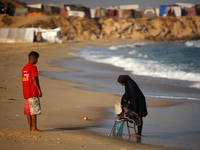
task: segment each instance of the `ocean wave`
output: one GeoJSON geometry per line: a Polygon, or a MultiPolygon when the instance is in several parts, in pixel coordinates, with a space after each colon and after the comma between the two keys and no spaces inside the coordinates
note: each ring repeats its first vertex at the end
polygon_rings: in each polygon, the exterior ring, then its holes
{"type": "MultiPolygon", "coordinates": [[[[188,53],[183,53],[182,48],[184,48],[187,46],[178,45],[181,50],[177,50],[177,45],[173,45],[169,48],[174,48],[170,51],[166,51],[157,45],[144,46],[140,47],[134,47],[137,45],[145,45],[149,43],[138,43],[130,45],[131,44],[125,45],[112,46],[107,49],[105,48],[94,48],[88,47],[81,49],[80,53],[72,54],[84,58],[87,60],[92,61],[99,63],[104,63],[123,68],[124,70],[129,71],[133,74],[137,75],[155,77],[182,80],[187,81],[200,82],[200,73],[197,68],[198,68],[198,62],[194,67],[194,64],[188,60],[185,63],[181,60],[186,56],[184,55],[188,56],[188,53]],[[164,58],[163,55],[167,55],[164,58]],[[172,55],[176,55],[173,58],[172,55]]],[[[200,88],[200,84],[196,84],[191,87],[196,88],[200,88]]],[[[162,48],[168,46],[167,48],[168,50],[169,46],[164,44],[162,48]]],[[[195,41],[191,41],[186,44],[190,45],[190,44],[195,41]]],[[[185,52],[191,52],[190,48],[185,52]]],[[[192,55],[190,59],[196,59],[192,55]]],[[[194,53],[195,51],[191,51],[194,53]]]]}
{"type": "Polygon", "coordinates": [[[112,50],[117,50],[121,48],[125,48],[130,47],[130,48],[133,47],[139,47],[147,44],[149,43],[136,43],[134,44],[129,44],[123,45],[111,46],[107,49],[112,50]]]}
{"type": "Polygon", "coordinates": [[[157,98],[168,99],[182,99],[195,100],[200,100],[200,98],[184,97],[179,97],[175,96],[177,97],[173,96],[161,96],[149,95],[145,95],[145,96],[153,98],[157,98]]]}
{"type": "Polygon", "coordinates": [[[190,86],[190,87],[195,88],[196,88],[200,89],[200,82],[196,83],[190,86]]]}
{"type": "Polygon", "coordinates": [[[140,62],[131,58],[123,58],[123,56],[114,56],[104,59],[100,59],[94,58],[96,59],[88,58],[88,60],[90,60],[98,62],[110,64],[117,67],[120,67],[127,71],[131,71],[133,74],[147,76],[158,77],[171,79],[175,79],[191,81],[200,81],[200,74],[196,73],[189,73],[179,70],[175,67],[177,66],[170,67],[165,65],[161,65],[159,62],[153,61],[144,62],[140,62]]]}
{"type": "Polygon", "coordinates": [[[193,47],[191,46],[195,47],[200,48],[200,40],[196,41],[188,41],[184,44],[187,45],[189,47],[193,47]]]}

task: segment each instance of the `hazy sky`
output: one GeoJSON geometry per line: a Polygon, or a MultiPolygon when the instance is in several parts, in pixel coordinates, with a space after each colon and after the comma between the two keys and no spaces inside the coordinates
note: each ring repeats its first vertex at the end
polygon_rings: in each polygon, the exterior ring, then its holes
{"type": "Polygon", "coordinates": [[[58,4],[81,4],[88,7],[92,8],[99,7],[105,7],[121,5],[134,4],[138,4],[141,10],[143,10],[147,7],[151,6],[152,7],[157,7],[161,5],[175,4],[177,2],[185,3],[189,3],[200,4],[200,0],[165,0],[18,0],[24,2],[28,4],[35,4],[40,3],[47,4],[45,3],[58,4]]]}

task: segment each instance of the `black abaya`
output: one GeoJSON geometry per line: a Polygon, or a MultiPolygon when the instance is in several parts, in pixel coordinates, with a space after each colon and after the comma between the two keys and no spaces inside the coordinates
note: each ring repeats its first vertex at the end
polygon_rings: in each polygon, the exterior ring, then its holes
{"type": "Polygon", "coordinates": [[[122,95],[121,105],[123,105],[127,103],[129,100],[130,104],[130,109],[131,109],[139,115],[141,119],[141,124],[142,125],[138,126],[138,135],[141,135],[142,131],[143,124],[143,120],[142,117],[146,117],[148,113],[147,114],[146,100],[142,92],[139,87],[134,80],[133,80],[127,75],[120,75],[118,79],[119,84],[120,83],[123,83],[125,87],[125,92],[123,96],[122,95]]]}
{"type": "Polygon", "coordinates": [[[139,87],[134,80],[133,80],[127,75],[120,75],[118,79],[119,84],[120,83],[124,83],[125,88],[125,92],[122,98],[122,104],[124,99],[128,101],[130,101],[130,105],[132,110],[137,113],[140,117],[144,117],[147,116],[148,112],[147,114],[146,102],[145,98],[142,92],[139,87]]]}

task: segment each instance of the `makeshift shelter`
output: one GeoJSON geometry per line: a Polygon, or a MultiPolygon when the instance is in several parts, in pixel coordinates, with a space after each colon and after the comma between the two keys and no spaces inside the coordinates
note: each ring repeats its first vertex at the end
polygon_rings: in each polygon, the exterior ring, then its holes
{"type": "Polygon", "coordinates": [[[16,8],[15,11],[14,16],[27,16],[28,14],[28,8],[16,8]]]}
{"type": "MultiPolygon", "coordinates": [[[[122,13],[122,18],[141,18],[141,14],[140,10],[135,10],[131,9],[129,10],[125,9],[127,10],[122,10],[123,12],[122,11],[123,15],[122,13]]],[[[120,15],[121,8],[119,11],[119,16],[121,19],[121,13],[120,15]]]]}
{"type": "Polygon", "coordinates": [[[51,10],[53,15],[59,15],[60,13],[60,7],[56,6],[51,6],[51,10]]]}
{"type": "Polygon", "coordinates": [[[139,9],[135,9],[133,10],[132,11],[132,17],[135,18],[142,18],[141,11],[139,9]]]}
{"type": "Polygon", "coordinates": [[[6,2],[7,1],[1,2],[0,0],[0,14],[7,14],[11,16],[13,16],[14,12],[14,5],[11,4],[6,2]]]}
{"type": "Polygon", "coordinates": [[[183,10],[183,16],[195,16],[196,14],[196,8],[194,7],[189,8],[185,7],[183,10]]]}
{"type": "Polygon", "coordinates": [[[31,43],[35,41],[36,34],[39,32],[41,33],[41,42],[54,42],[61,43],[62,41],[61,39],[60,28],[58,28],[50,30],[34,28],[0,28],[0,42],[7,43],[22,43],[29,42],[31,43]]]}
{"type": "Polygon", "coordinates": [[[51,6],[49,5],[42,5],[42,12],[46,15],[52,15],[53,14],[51,8],[51,6]]]}
{"type": "Polygon", "coordinates": [[[66,5],[66,9],[68,13],[68,16],[81,17],[85,17],[90,18],[90,9],[81,5],[66,5]]]}
{"type": "Polygon", "coordinates": [[[26,42],[34,42],[35,28],[1,28],[0,31],[0,42],[9,43],[14,43],[19,42],[17,43],[26,42]]]}
{"type": "Polygon", "coordinates": [[[175,3],[178,5],[182,8],[182,15],[185,16],[195,16],[196,14],[196,8],[195,4],[187,3],[175,3]]]}
{"type": "Polygon", "coordinates": [[[43,14],[42,11],[42,4],[35,4],[31,5],[27,5],[28,11],[28,16],[41,16],[43,14]]]}
{"type": "Polygon", "coordinates": [[[36,28],[26,28],[26,31],[24,35],[24,41],[27,42],[31,43],[34,42],[35,38],[36,31],[35,33],[36,28]]]}
{"type": "Polygon", "coordinates": [[[64,16],[68,17],[68,13],[64,5],[60,7],[60,14],[64,16]]]}
{"type": "Polygon", "coordinates": [[[145,8],[144,15],[143,17],[146,18],[151,18],[156,17],[156,14],[154,9],[152,8],[147,8],[146,10],[145,8]]]}
{"type": "Polygon", "coordinates": [[[98,9],[96,11],[96,15],[94,15],[98,18],[103,17],[107,17],[108,10],[103,8],[98,9]]]}
{"type": "Polygon", "coordinates": [[[196,5],[196,14],[199,15],[200,15],[200,5],[196,5]]]}
{"type": "Polygon", "coordinates": [[[0,28],[0,42],[5,43],[7,40],[9,29],[10,28],[0,28]]]}
{"type": "Polygon", "coordinates": [[[164,5],[160,6],[160,16],[168,16],[169,12],[170,12],[171,8],[173,5],[164,5]]]}
{"type": "Polygon", "coordinates": [[[29,13],[38,12],[42,12],[42,4],[33,4],[31,5],[27,5],[28,11],[29,13]]]}
{"type": "Polygon", "coordinates": [[[155,8],[155,12],[157,17],[161,16],[160,15],[160,8],[155,8]]]}
{"type": "Polygon", "coordinates": [[[182,16],[182,10],[180,6],[172,6],[170,12],[168,12],[168,15],[171,16],[179,17],[182,16]]]}
{"type": "Polygon", "coordinates": [[[133,18],[133,11],[130,9],[124,9],[123,12],[123,18],[133,18]]]}
{"type": "Polygon", "coordinates": [[[95,18],[96,17],[96,13],[97,9],[93,9],[95,8],[91,9],[90,10],[90,18],[95,18]]]}
{"type": "Polygon", "coordinates": [[[108,10],[108,17],[111,18],[118,18],[119,16],[119,10],[115,9],[113,10],[108,10]]]}
{"type": "Polygon", "coordinates": [[[1,1],[0,3],[0,14],[5,14],[6,12],[6,7],[1,1]]]}
{"type": "Polygon", "coordinates": [[[57,43],[61,43],[62,42],[61,37],[60,28],[55,28],[57,29],[49,29],[51,30],[43,29],[39,29],[35,31],[40,32],[41,32],[41,42],[46,42],[55,43],[53,42],[57,43]]]}
{"type": "Polygon", "coordinates": [[[133,9],[139,9],[139,5],[135,4],[131,4],[133,5],[120,5],[119,4],[118,9],[130,9],[128,10],[133,9]]]}

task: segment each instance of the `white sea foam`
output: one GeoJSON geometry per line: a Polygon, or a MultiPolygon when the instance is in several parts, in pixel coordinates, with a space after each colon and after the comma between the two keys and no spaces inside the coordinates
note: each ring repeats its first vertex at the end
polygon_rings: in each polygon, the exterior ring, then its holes
{"type": "Polygon", "coordinates": [[[122,45],[112,46],[108,48],[111,50],[118,50],[119,48],[132,47],[142,46],[148,44],[146,43],[136,43],[134,44],[130,44],[122,45]]]}
{"type": "MultiPolygon", "coordinates": [[[[90,53],[82,53],[81,56],[88,60],[94,61],[96,62],[110,64],[117,67],[120,67],[127,71],[131,71],[133,74],[140,75],[156,77],[159,77],[171,79],[175,79],[191,81],[195,81],[200,82],[200,74],[196,73],[187,73],[176,68],[176,66],[170,67],[162,64],[162,66],[159,62],[153,61],[144,62],[144,61],[141,62],[132,58],[125,58],[122,56],[113,56],[105,58],[102,57],[104,56],[90,55],[90,53]]],[[[200,88],[200,86],[199,85],[195,85],[192,87],[200,88]]]]}
{"type": "Polygon", "coordinates": [[[171,99],[182,99],[195,100],[200,100],[200,98],[196,98],[186,97],[182,97],[168,96],[161,96],[149,95],[145,95],[145,96],[154,98],[158,98],[171,99]]]}
{"type": "Polygon", "coordinates": [[[193,47],[191,46],[195,47],[200,48],[200,40],[196,41],[188,41],[184,44],[187,45],[189,47],[193,47]]]}
{"type": "MultiPolygon", "coordinates": [[[[86,48],[85,50],[79,51],[81,52],[73,55],[76,55],[82,57],[88,60],[100,63],[104,63],[113,65],[114,66],[123,68],[124,70],[132,72],[132,74],[147,76],[165,78],[171,79],[175,79],[187,81],[193,81],[198,83],[193,85],[190,87],[196,88],[200,88],[200,73],[190,72],[186,72],[182,70],[181,71],[180,65],[166,64],[153,59],[149,59],[149,57],[147,54],[143,53],[139,50],[133,50],[129,49],[129,51],[125,53],[123,48],[121,52],[119,53],[114,52],[110,53],[105,53],[111,50],[117,50],[121,47],[125,47],[124,48],[128,47],[130,48],[135,47],[135,44],[132,45],[124,45],[114,46],[110,47],[108,51],[106,51],[103,53],[98,53],[101,51],[91,50],[86,48]],[[126,53],[126,57],[124,56],[126,53]]],[[[147,43],[141,43],[137,45],[144,45],[147,43]]],[[[192,43],[190,42],[189,42],[185,45],[189,45],[192,43]]]]}
{"type": "Polygon", "coordinates": [[[196,88],[200,89],[200,82],[196,83],[190,86],[190,87],[195,88],[196,88]]]}

